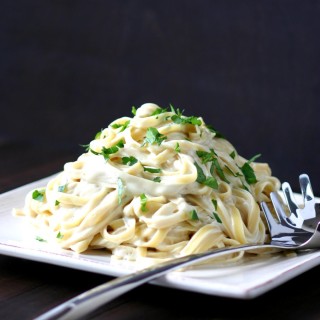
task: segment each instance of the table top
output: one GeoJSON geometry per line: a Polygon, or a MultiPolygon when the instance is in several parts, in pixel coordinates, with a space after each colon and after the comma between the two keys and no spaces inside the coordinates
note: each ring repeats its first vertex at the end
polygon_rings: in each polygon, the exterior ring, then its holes
{"type": "MultiPolygon", "coordinates": [[[[316,267],[273,290],[257,298],[250,300],[243,300],[218,297],[147,284],[121,296],[90,315],[85,319],[217,319],[287,319],[320,319],[320,289],[315,282],[320,271],[320,267],[316,267]]],[[[60,303],[104,282],[112,279],[112,277],[16,258],[0,255],[0,319],[32,319],[60,303]]],[[[30,182],[47,176],[61,170],[65,162],[74,160],[78,156],[75,150],[63,149],[32,145],[27,142],[15,142],[4,142],[0,147],[1,152],[0,167],[0,192],[4,192],[30,182]]]]}

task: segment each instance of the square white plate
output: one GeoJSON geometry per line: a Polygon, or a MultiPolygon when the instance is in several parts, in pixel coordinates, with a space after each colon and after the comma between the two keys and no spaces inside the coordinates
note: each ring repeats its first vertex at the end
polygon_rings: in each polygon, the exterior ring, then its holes
{"type": "MultiPolygon", "coordinates": [[[[253,258],[244,262],[231,265],[218,266],[211,268],[207,266],[183,272],[173,272],[152,282],[159,285],[206,294],[243,299],[252,299],[274,288],[308,270],[320,264],[320,251],[302,252],[295,256],[287,257],[283,255],[268,256],[259,258],[253,258]]],[[[10,191],[0,195],[0,254],[16,257],[92,272],[113,276],[120,276],[133,271],[137,268],[133,263],[125,262],[116,265],[110,261],[110,256],[104,251],[93,250],[82,254],[77,254],[67,250],[63,250],[51,247],[47,244],[37,241],[28,234],[30,229],[26,220],[12,216],[12,208],[19,208],[23,206],[26,193],[35,188],[45,186],[51,177],[43,179],[10,191]]]]}

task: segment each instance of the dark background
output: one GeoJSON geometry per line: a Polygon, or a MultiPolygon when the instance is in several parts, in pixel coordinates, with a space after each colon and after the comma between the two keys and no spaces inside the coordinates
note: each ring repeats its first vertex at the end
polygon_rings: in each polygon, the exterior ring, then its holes
{"type": "Polygon", "coordinates": [[[116,118],[131,114],[131,105],[139,106],[146,102],[153,102],[165,107],[171,104],[185,110],[186,115],[203,116],[204,120],[217,128],[231,141],[242,156],[248,158],[262,152],[261,161],[268,162],[276,176],[291,183],[298,192],[298,175],[304,171],[310,175],[315,193],[320,196],[320,141],[319,137],[320,101],[320,44],[319,40],[320,12],[320,1],[225,0],[221,1],[205,0],[120,1],[116,0],[93,1],[53,1],[31,0],[27,1],[3,0],[0,5],[0,174],[5,171],[8,161],[16,161],[16,168],[11,175],[19,186],[19,178],[14,171],[29,168],[30,163],[40,167],[57,158],[57,169],[61,169],[65,160],[75,160],[82,151],[80,144],[88,143],[98,131],[116,118]]]}

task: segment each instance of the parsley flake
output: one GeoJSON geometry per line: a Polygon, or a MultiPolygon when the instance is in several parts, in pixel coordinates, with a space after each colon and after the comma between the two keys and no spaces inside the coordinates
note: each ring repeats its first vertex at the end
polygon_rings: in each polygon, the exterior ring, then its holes
{"type": "Polygon", "coordinates": [[[218,189],[218,184],[217,180],[213,177],[206,177],[201,167],[195,162],[194,165],[196,166],[197,172],[197,177],[196,181],[201,184],[205,185],[212,188],[213,189],[218,189]]]}
{"type": "Polygon", "coordinates": [[[190,219],[194,221],[198,221],[199,219],[198,215],[195,209],[193,210],[189,213],[190,215],[190,219]]]}
{"type": "Polygon", "coordinates": [[[60,230],[56,236],[57,239],[62,239],[64,237],[63,234],[61,234],[60,230]]]}
{"type": "Polygon", "coordinates": [[[36,236],[36,240],[40,242],[48,242],[46,240],[39,236],[36,236]]]}
{"type": "Polygon", "coordinates": [[[146,212],[147,210],[147,206],[146,208],[147,202],[147,196],[143,193],[141,194],[140,195],[140,199],[141,211],[146,212]]]}
{"type": "Polygon", "coordinates": [[[213,205],[214,205],[215,210],[217,210],[218,204],[216,199],[213,199],[211,200],[213,205]]]}
{"type": "Polygon", "coordinates": [[[114,145],[108,148],[104,147],[102,148],[101,152],[97,152],[91,149],[90,150],[93,154],[98,155],[102,155],[107,161],[110,157],[110,155],[115,153],[119,151],[119,149],[124,147],[124,140],[122,139],[119,141],[114,145]]]}
{"type": "Polygon", "coordinates": [[[150,127],[147,129],[146,136],[142,145],[144,145],[147,143],[151,144],[156,144],[161,145],[161,144],[167,137],[159,132],[156,128],[152,127],[150,127]]]}
{"type": "Polygon", "coordinates": [[[259,155],[256,155],[246,162],[244,164],[240,169],[242,172],[244,176],[246,181],[249,185],[257,182],[257,179],[253,169],[250,165],[253,162],[259,157],[261,156],[261,154],[257,154],[259,155]]]}
{"type": "Polygon", "coordinates": [[[212,149],[210,149],[210,152],[202,151],[196,151],[196,153],[199,157],[201,160],[203,164],[205,164],[209,162],[213,162],[212,163],[210,170],[211,175],[213,175],[215,170],[220,178],[227,183],[229,183],[229,182],[224,173],[219,163],[216,152],[212,149]]]}
{"type": "Polygon", "coordinates": [[[138,162],[138,159],[134,158],[136,157],[130,156],[128,157],[122,157],[122,162],[123,164],[131,166],[138,162]]]}
{"type": "Polygon", "coordinates": [[[159,107],[155,109],[151,114],[151,116],[155,116],[160,114],[165,113],[167,112],[167,108],[163,108],[159,107]]]}
{"type": "Polygon", "coordinates": [[[96,140],[100,139],[103,129],[102,129],[98,132],[97,132],[94,138],[96,140]]]}
{"type": "Polygon", "coordinates": [[[171,118],[172,121],[177,124],[185,124],[200,125],[202,124],[201,120],[197,117],[193,116],[188,117],[184,116],[173,115],[171,118]]]}
{"type": "Polygon", "coordinates": [[[32,199],[42,202],[43,202],[45,193],[45,190],[34,190],[32,194],[32,199]]]}
{"type": "Polygon", "coordinates": [[[228,155],[233,159],[235,159],[236,155],[235,149],[234,151],[233,151],[228,155]]]}
{"type": "Polygon", "coordinates": [[[222,224],[222,221],[219,216],[216,212],[213,212],[213,215],[215,219],[218,223],[222,224]]]}
{"type": "Polygon", "coordinates": [[[121,128],[119,132],[123,132],[128,126],[130,122],[130,120],[127,121],[122,124],[118,124],[116,123],[111,125],[112,128],[116,129],[121,128]]]}
{"type": "Polygon", "coordinates": [[[147,167],[143,166],[143,170],[146,172],[153,173],[161,173],[162,170],[159,168],[155,168],[147,167]]]}

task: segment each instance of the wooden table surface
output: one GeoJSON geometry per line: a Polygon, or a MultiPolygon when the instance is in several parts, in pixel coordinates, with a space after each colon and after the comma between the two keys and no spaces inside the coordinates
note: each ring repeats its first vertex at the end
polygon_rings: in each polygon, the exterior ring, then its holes
{"type": "MultiPolygon", "coordinates": [[[[320,290],[319,281],[320,267],[316,267],[264,295],[252,300],[243,300],[224,298],[150,285],[144,285],[120,297],[95,312],[85,319],[224,319],[320,319],[320,290]]],[[[111,279],[110,277],[32,261],[0,255],[0,319],[32,319],[58,304],[86,290],[111,279]]],[[[52,174],[62,169],[64,162],[74,160],[77,156],[77,151],[64,148],[51,149],[47,146],[38,146],[28,142],[4,141],[0,146],[0,191],[4,192],[24,184],[52,174]]]]}

